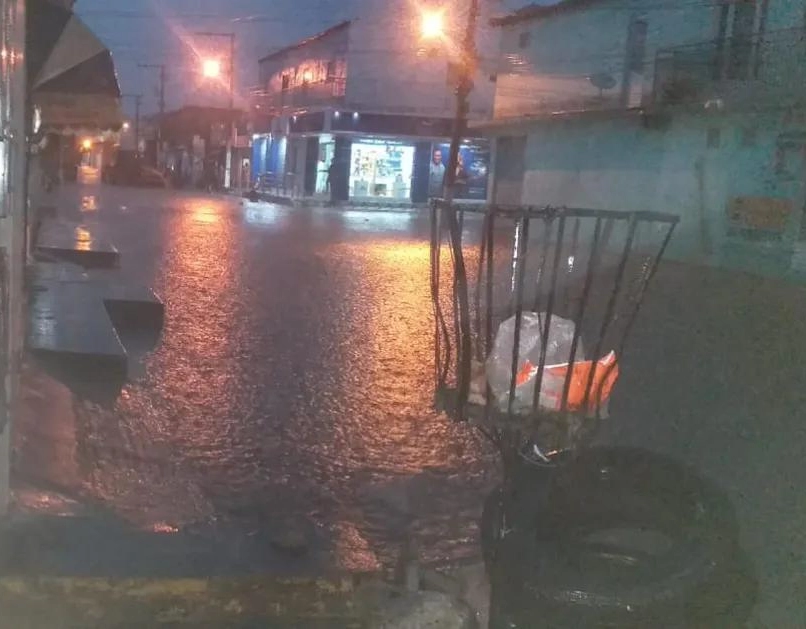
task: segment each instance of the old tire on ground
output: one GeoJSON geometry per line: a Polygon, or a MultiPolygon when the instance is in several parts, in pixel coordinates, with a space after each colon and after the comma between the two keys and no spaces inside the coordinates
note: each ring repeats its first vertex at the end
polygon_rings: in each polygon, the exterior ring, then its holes
{"type": "Polygon", "coordinates": [[[732,621],[721,620],[737,599],[753,599],[753,580],[738,548],[738,528],[734,512],[726,495],[693,471],[665,457],[630,448],[592,448],[552,470],[525,467],[518,473],[511,494],[488,499],[482,525],[486,559],[490,560],[493,588],[491,627],[574,626],[687,626],[730,626],[732,621]],[[506,535],[497,533],[505,526],[506,535]]]}

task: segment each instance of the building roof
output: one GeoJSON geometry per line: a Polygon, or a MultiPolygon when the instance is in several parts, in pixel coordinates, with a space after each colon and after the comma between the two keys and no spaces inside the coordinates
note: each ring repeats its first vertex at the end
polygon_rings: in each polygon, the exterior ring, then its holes
{"type": "Polygon", "coordinates": [[[508,15],[492,19],[490,23],[494,26],[508,26],[522,22],[545,18],[560,13],[584,7],[602,1],[600,0],[560,0],[552,4],[532,4],[522,8],[508,15]]]}
{"type": "Polygon", "coordinates": [[[265,56],[259,60],[260,63],[283,55],[291,51],[302,47],[324,38],[343,29],[349,28],[352,20],[348,20],[337,24],[321,32],[295,43],[288,46],[284,47],[265,56]]]}

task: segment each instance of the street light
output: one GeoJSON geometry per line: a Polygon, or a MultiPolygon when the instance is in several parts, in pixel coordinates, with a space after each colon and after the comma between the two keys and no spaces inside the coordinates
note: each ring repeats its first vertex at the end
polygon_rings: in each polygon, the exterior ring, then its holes
{"type": "Polygon", "coordinates": [[[442,11],[429,10],[422,13],[421,32],[422,38],[431,40],[443,38],[444,34],[444,16],[442,11]]]}
{"type": "Polygon", "coordinates": [[[124,121],[122,127],[123,131],[128,131],[130,128],[130,124],[128,121],[124,121]]]}
{"type": "MultiPolygon", "coordinates": [[[[233,136],[235,135],[234,104],[235,58],[235,33],[207,32],[196,32],[197,37],[226,39],[229,43],[229,113],[231,120],[229,136],[227,142],[227,152],[224,187],[231,187],[232,181],[232,168],[233,136]]],[[[212,58],[207,58],[202,61],[202,72],[204,77],[210,79],[219,79],[223,73],[222,65],[220,59],[212,58]]]]}
{"type": "Polygon", "coordinates": [[[93,143],[91,139],[87,138],[82,141],[82,145],[83,150],[88,151],[92,149],[93,143]]]}
{"type": "Polygon", "coordinates": [[[210,79],[216,79],[220,77],[221,73],[221,64],[220,60],[211,58],[203,60],[202,67],[202,72],[204,77],[210,79]]]}

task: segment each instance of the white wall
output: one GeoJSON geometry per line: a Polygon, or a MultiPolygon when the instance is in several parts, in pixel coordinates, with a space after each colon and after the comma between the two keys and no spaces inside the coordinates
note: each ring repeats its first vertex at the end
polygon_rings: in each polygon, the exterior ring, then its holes
{"type": "MultiPolygon", "coordinates": [[[[347,102],[356,108],[371,111],[437,116],[451,116],[455,107],[454,88],[448,84],[448,50],[436,46],[425,55],[417,54],[424,46],[419,37],[420,19],[415,3],[397,2],[393,3],[376,3],[356,19],[351,29],[348,68],[347,102]]],[[[471,117],[478,119],[490,118],[494,93],[494,83],[490,81],[491,67],[496,56],[498,32],[489,26],[489,3],[481,2],[484,9],[479,20],[478,42],[480,55],[486,60],[476,78],[474,91],[471,97],[471,117]]],[[[459,26],[450,39],[459,41],[459,26]]]]}
{"type": "MultiPolygon", "coordinates": [[[[647,129],[640,116],[627,114],[619,118],[581,119],[535,123],[527,131],[524,183],[521,203],[529,205],[549,204],[615,210],[652,210],[677,214],[682,217],[671,253],[681,256],[706,256],[709,245],[716,249],[726,237],[726,211],[729,200],[739,196],[779,197],[792,200],[797,208],[803,197],[803,179],[782,177],[776,171],[776,157],[780,137],[806,130],[806,116],[795,122],[788,122],[783,113],[727,116],[695,114],[679,115],[662,128],[647,129]],[[708,145],[709,129],[719,131],[719,144],[708,145]]],[[[800,213],[793,214],[792,231],[799,227],[800,213]]]]}

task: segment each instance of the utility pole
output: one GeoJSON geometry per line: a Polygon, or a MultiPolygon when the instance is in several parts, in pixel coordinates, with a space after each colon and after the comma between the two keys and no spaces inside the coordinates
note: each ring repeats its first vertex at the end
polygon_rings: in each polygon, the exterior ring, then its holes
{"type": "MultiPolygon", "coordinates": [[[[479,0],[470,0],[467,27],[460,51],[458,84],[456,90],[456,110],[446,175],[445,176],[443,197],[448,204],[452,204],[454,199],[459,154],[461,142],[467,130],[469,107],[469,99],[477,66],[476,33],[479,10],[479,0]]],[[[451,246],[456,267],[455,292],[459,312],[469,313],[469,300],[462,246],[462,230],[455,208],[448,206],[444,210],[451,237],[451,246]]],[[[472,350],[469,340],[471,336],[470,322],[467,316],[459,317],[460,328],[460,344],[457,350],[459,400],[467,399],[471,382],[461,374],[469,374],[471,370],[471,358],[472,350]]]]}
{"type": "Polygon", "coordinates": [[[135,143],[135,153],[139,156],[140,125],[140,113],[142,98],[143,98],[142,94],[122,94],[121,96],[125,98],[133,98],[135,102],[135,125],[134,129],[135,143]]]}
{"type": "Polygon", "coordinates": [[[165,93],[166,79],[167,77],[165,64],[150,64],[142,63],[137,66],[144,69],[159,69],[159,107],[160,119],[165,112],[166,105],[165,98],[165,93]]]}
{"type": "Polygon", "coordinates": [[[470,0],[470,5],[466,30],[460,51],[458,78],[456,92],[456,110],[454,119],[449,157],[444,184],[444,199],[451,203],[454,197],[459,153],[461,142],[467,130],[467,125],[469,110],[469,98],[473,88],[473,81],[477,66],[476,33],[479,10],[479,0],[470,0]]]}
{"type": "Polygon", "coordinates": [[[162,156],[162,127],[166,106],[165,98],[166,76],[166,68],[165,64],[154,64],[142,63],[137,66],[144,69],[159,69],[159,117],[157,127],[157,141],[156,156],[157,166],[161,168],[164,167],[162,156]]]}
{"type": "Polygon", "coordinates": [[[227,142],[227,150],[224,187],[233,187],[232,175],[233,167],[233,148],[236,125],[235,126],[234,111],[235,73],[235,48],[236,36],[234,32],[227,33],[217,32],[197,32],[194,34],[200,37],[215,38],[226,38],[229,42],[229,109],[230,123],[229,136],[227,142]]]}

